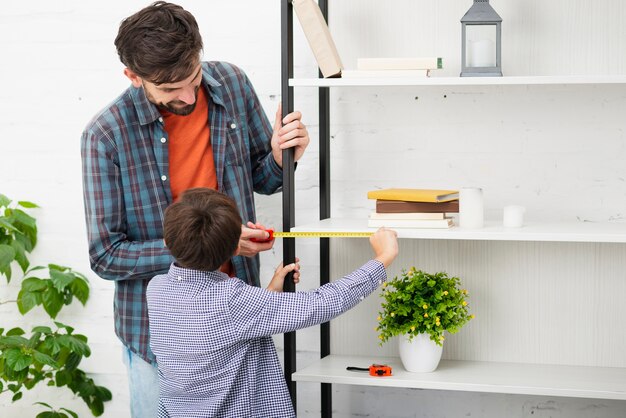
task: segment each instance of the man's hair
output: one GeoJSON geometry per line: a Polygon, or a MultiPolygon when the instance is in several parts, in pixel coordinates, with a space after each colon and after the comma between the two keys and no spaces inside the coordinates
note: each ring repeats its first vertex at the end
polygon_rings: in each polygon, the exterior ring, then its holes
{"type": "Polygon", "coordinates": [[[230,197],[211,189],[205,188],[194,188],[186,191],[181,195],[181,199],[167,208],[165,212],[164,229],[164,239],[167,246],[179,265],[186,268],[207,271],[215,271],[230,258],[235,254],[241,234],[242,222],[235,203],[230,197]]]}
{"type": "Polygon", "coordinates": [[[197,22],[191,13],[185,10],[180,6],[162,1],[158,1],[130,16],[122,21],[115,42],[118,54],[122,63],[142,78],[156,84],[172,83],[180,81],[192,75],[199,62],[203,45],[197,22]]]}

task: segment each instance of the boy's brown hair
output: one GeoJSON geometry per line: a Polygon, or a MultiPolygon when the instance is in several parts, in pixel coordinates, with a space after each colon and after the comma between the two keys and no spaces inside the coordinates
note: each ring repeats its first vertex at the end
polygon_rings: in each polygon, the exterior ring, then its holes
{"type": "Polygon", "coordinates": [[[155,84],[174,83],[185,79],[190,76],[199,63],[203,45],[198,25],[193,15],[180,6],[162,1],[158,1],[123,20],[114,43],[121,61],[124,65],[142,78],[155,84]]]}
{"type": "Polygon", "coordinates": [[[181,199],[167,208],[165,212],[164,229],[164,238],[166,245],[181,267],[204,271],[213,271],[217,269],[234,255],[238,245],[242,228],[241,218],[239,214],[234,200],[224,194],[208,188],[194,188],[186,191],[181,195],[181,199]]]}

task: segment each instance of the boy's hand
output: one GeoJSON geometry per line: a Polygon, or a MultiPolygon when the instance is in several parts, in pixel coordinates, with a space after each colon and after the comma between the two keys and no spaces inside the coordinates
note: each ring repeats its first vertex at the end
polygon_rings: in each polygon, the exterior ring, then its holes
{"type": "Polygon", "coordinates": [[[255,242],[250,239],[255,239],[259,241],[264,241],[269,238],[269,234],[264,226],[260,224],[255,224],[251,222],[247,222],[246,226],[242,225],[242,232],[239,243],[239,250],[238,255],[250,257],[254,256],[260,252],[268,250],[272,248],[275,240],[274,239],[264,242],[255,242]]]}
{"type": "Polygon", "coordinates": [[[299,258],[296,257],[296,262],[288,265],[284,267],[282,263],[276,268],[274,275],[267,287],[268,290],[278,292],[283,292],[284,279],[289,272],[294,271],[293,277],[293,281],[296,285],[299,282],[300,272],[299,258]]]}
{"type": "Polygon", "coordinates": [[[396,231],[381,227],[370,238],[370,243],[375,254],[375,259],[383,263],[384,267],[387,268],[397,256],[399,251],[396,231]]]}

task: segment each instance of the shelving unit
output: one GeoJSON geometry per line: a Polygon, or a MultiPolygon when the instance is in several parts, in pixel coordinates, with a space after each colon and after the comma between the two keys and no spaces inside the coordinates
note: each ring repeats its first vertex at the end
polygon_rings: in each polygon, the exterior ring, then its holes
{"type": "MultiPolygon", "coordinates": [[[[285,374],[295,407],[295,381],[321,382],[322,417],[330,417],[332,408],[331,384],[338,384],[514,394],[626,400],[626,368],[614,367],[570,366],[554,364],[514,363],[508,362],[443,360],[435,372],[427,374],[413,374],[405,371],[398,358],[330,354],[330,324],[323,324],[321,328],[320,360],[296,372],[295,357],[295,336],[285,336],[285,374]],[[380,378],[345,370],[347,366],[363,366],[383,362],[393,367],[394,377],[380,378]]],[[[283,230],[329,232],[339,231],[356,232],[371,231],[365,219],[330,218],[330,139],[329,88],[407,86],[431,87],[444,86],[501,86],[626,84],[626,75],[573,76],[444,77],[315,79],[311,78],[293,78],[292,11],[290,0],[282,0],[282,86],[283,114],[293,110],[293,90],[296,86],[317,88],[319,92],[319,106],[320,222],[296,225],[294,209],[294,164],[292,159],[286,163],[283,200],[283,230]]],[[[418,240],[492,241],[626,244],[626,223],[612,222],[582,222],[529,222],[522,228],[503,228],[500,222],[486,222],[485,228],[472,230],[455,227],[448,229],[398,229],[399,238],[418,240]]],[[[320,242],[320,280],[327,280],[330,275],[330,240],[324,237],[320,242]]],[[[295,257],[295,240],[284,240],[284,262],[292,262],[295,257]]],[[[323,15],[327,18],[328,4],[327,0],[318,0],[323,15]]],[[[284,156],[290,157],[290,151],[285,151],[284,156]]]]}

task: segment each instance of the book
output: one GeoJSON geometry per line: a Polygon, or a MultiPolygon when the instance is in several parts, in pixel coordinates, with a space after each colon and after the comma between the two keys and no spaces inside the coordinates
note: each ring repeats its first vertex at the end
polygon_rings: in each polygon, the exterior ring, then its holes
{"type": "Polygon", "coordinates": [[[394,200],[416,202],[443,202],[458,199],[459,195],[457,190],[444,190],[422,189],[413,189],[391,188],[389,189],[385,189],[369,191],[367,195],[368,199],[389,200],[394,200]]]}
{"type": "Polygon", "coordinates": [[[339,77],[344,68],[326,22],[317,3],[312,0],[293,0],[292,4],[307,40],[324,78],[339,77]]]}
{"type": "Polygon", "coordinates": [[[368,227],[373,228],[385,227],[390,228],[401,228],[434,229],[442,229],[449,228],[454,225],[453,219],[449,218],[439,219],[398,219],[394,220],[374,219],[369,218],[368,221],[368,227]]]}
{"type": "Polygon", "coordinates": [[[411,202],[403,201],[381,200],[376,200],[376,212],[380,214],[385,213],[400,213],[413,212],[432,213],[430,212],[439,213],[441,212],[446,213],[459,213],[459,200],[454,200],[446,202],[437,203],[425,202],[411,202]]]}
{"type": "Polygon", "coordinates": [[[413,58],[359,58],[357,61],[357,70],[405,70],[428,69],[443,69],[442,58],[438,57],[415,57],[413,58]]]}
{"type": "Polygon", "coordinates": [[[441,212],[422,213],[416,212],[392,213],[380,213],[374,212],[369,215],[369,219],[392,220],[400,220],[404,219],[408,220],[419,219],[445,219],[445,214],[441,212]]]}
{"type": "Polygon", "coordinates": [[[393,77],[429,77],[431,70],[427,69],[417,69],[415,70],[343,70],[341,74],[341,78],[370,78],[393,77]]]}

